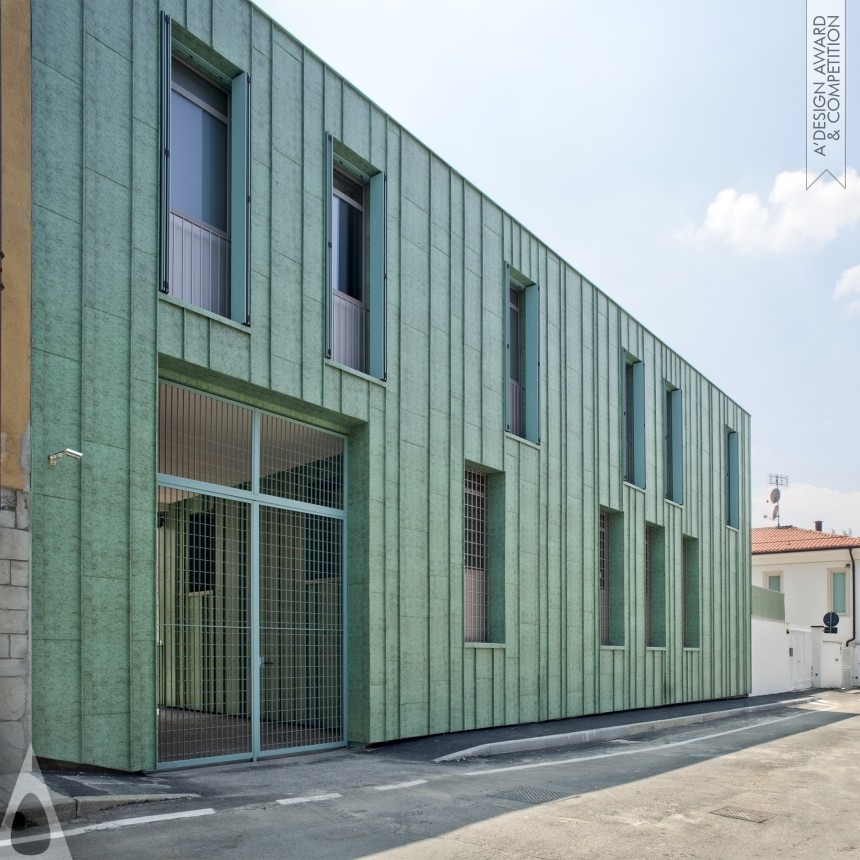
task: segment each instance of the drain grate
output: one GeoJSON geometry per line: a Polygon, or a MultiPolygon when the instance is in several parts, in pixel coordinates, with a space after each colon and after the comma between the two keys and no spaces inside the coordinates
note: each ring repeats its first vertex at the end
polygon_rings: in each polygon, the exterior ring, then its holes
{"type": "Polygon", "coordinates": [[[726,806],[711,812],[713,814],[725,817],[757,823],[761,823],[775,817],[776,813],[733,806],[726,806]]]}
{"type": "Polygon", "coordinates": [[[529,804],[537,804],[578,797],[578,795],[561,792],[555,792],[544,789],[523,786],[496,793],[489,796],[529,804]]]}

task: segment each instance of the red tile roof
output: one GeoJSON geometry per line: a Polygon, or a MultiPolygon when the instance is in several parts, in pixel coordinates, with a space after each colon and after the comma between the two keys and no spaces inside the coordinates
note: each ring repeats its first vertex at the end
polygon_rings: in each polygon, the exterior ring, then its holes
{"type": "Polygon", "coordinates": [[[765,527],[752,529],[752,554],[827,550],[854,547],[860,547],[860,537],[838,535],[823,531],[804,529],[792,526],[783,527],[765,527]]]}

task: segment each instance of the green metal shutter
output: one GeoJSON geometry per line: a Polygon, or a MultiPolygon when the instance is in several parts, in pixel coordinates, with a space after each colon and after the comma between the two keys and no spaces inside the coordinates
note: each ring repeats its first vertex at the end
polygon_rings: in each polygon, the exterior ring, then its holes
{"type": "MultiPolygon", "coordinates": [[[[370,218],[369,231],[370,248],[369,281],[369,339],[368,374],[383,380],[387,378],[387,178],[385,173],[380,172],[371,177],[369,182],[370,202],[370,218]]],[[[331,192],[327,198],[331,206],[331,192]]]]}
{"type": "Polygon", "coordinates": [[[540,343],[540,296],[539,285],[535,284],[525,288],[525,360],[524,377],[525,391],[524,418],[525,438],[537,444],[540,443],[540,343]]]}
{"type": "Polygon", "coordinates": [[[509,263],[505,262],[503,268],[503,275],[504,279],[502,292],[503,300],[503,314],[505,322],[505,365],[504,378],[505,400],[505,424],[507,432],[511,432],[511,419],[512,411],[510,378],[511,368],[511,342],[510,319],[511,314],[510,309],[511,267],[509,263]]]}
{"type": "Polygon", "coordinates": [[[250,326],[250,208],[251,200],[250,165],[251,159],[250,136],[251,80],[249,75],[243,72],[232,80],[231,101],[231,203],[230,224],[231,258],[230,269],[231,285],[230,290],[231,300],[230,315],[233,320],[250,326]]]}
{"type": "Polygon", "coordinates": [[[668,393],[671,404],[671,425],[670,448],[668,452],[672,464],[671,473],[671,485],[669,491],[671,500],[679,504],[683,503],[683,401],[681,389],[674,389],[668,393]]]}
{"type": "Polygon", "coordinates": [[[325,269],[324,297],[325,305],[325,357],[331,360],[332,354],[332,268],[333,264],[332,231],[333,161],[333,136],[327,132],[325,142],[325,157],[324,168],[325,172],[324,185],[325,238],[326,242],[325,253],[326,264],[325,269]]]}
{"type": "Polygon", "coordinates": [[[726,465],[727,469],[726,482],[727,514],[727,524],[734,528],[739,528],[739,472],[738,449],[738,434],[730,430],[727,435],[727,448],[726,465]]]}
{"type": "Polygon", "coordinates": [[[632,386],[632,402],[630,408],[632,408],[632,430],[633,436],[632,443],[633,453],[632,474],[628,476],[632,483],[641,488],[645,488],[645,411],[644,407],[645,375],[644,361],[637,361],[631,366],[632,386]]]}
{"type": "Polygon", "coordinates": [[[171,17],[161,12],[161,62],[160,79],[161,115],[160,119],[161,167],[160,198],[159,291],[169,294],[170,228],[170,121],[172,44],[171,29],[171,17]]]}

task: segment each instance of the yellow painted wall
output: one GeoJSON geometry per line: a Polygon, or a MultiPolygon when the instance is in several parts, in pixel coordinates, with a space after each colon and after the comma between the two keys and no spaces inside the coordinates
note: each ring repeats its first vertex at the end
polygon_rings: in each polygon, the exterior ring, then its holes
{"type": "Polygon", "coordinates": [[[0,213],[0,247],[5,255],[2,265],[2,351],[0,365],[0,485],[16,490],[29,489],[29,431],[31,364],[30,349],[31,281],[31,101],[30,0],[4,0],[0,5],[0,84],[2,88],[2,115],[0,121],[2,140],[2,209],[0,213]]]}

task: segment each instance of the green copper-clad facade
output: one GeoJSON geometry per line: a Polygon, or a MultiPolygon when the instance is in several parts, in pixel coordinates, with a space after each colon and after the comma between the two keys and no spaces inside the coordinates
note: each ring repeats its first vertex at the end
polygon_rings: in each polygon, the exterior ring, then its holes
{"type": "Polygon", "coordinates": [[[748,694],[750,679],[749,415],[336,72],[245,0],[32,0],[33,69],[32,618],[33,745],[40,756],[129,770],[232,759],[748,694]],[[84,457],[48,461],[69,447],[84,457]]]}

